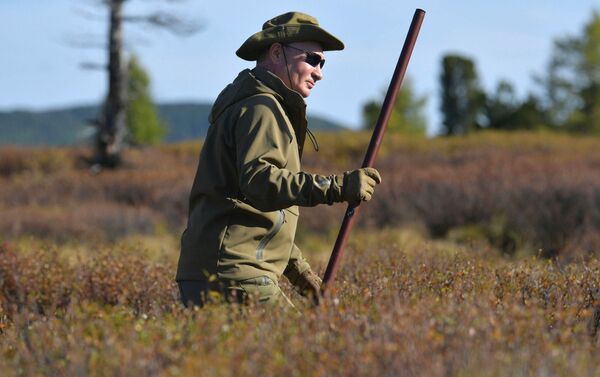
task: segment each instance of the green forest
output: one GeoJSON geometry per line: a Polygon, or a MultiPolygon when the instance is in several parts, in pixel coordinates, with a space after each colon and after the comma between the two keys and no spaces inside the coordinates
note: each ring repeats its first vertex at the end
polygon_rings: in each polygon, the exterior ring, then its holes
{"type": "MultiPolygon", "coordinates": [[[[493,91],[485,91],[481,83],[481,71],[485,72],[485,67],[477,67],[476,62],[467,56],[451,54],[442,57],[439,81],[442,122],[439,135],[461,135],[484,130],[548,130],[585,135],[600,135],[600,13],[594,12],[578,34],[554,39],[552,53],[545,70],[535,74],[536,87],[523,98],[519,98],[513,85],[506,79],[500,80],[493,91]]],[[[408,134],[425,134],[427,129],[424,110],[428,97],[416,94],[413,86],[409,80],[404,85],[397,100],[389,129],[408,134]]],[[[375,124],[382,100],[373,100],[363,106],[364,127],[369,128],[375,124]]]]}

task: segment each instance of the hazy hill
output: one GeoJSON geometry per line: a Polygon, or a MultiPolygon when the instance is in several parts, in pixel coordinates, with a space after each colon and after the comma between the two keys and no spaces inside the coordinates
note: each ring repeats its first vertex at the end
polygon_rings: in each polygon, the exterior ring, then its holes
{"type": "MultiPolygon", "coordinates": [[[[99,106],[77,106],[68,108],[45,111],[20,111],[0,112],[0,145],[39,145],[60,146],[80,144],[88,140],[95,130],[89,125],[89,121],[95,118],[99,112],[99,106]]],[[[208,116],[212,105],[205,103],[173,103],[158,105],[159,114],[168,124],[168,132],[164,141],[173,142],[204,137],[208,128],[208,116]]],[[[340,124],[318,116],[309,116],[309,127],[314,130],[321,130],[336,131],[346,128],[340,124]]]]}

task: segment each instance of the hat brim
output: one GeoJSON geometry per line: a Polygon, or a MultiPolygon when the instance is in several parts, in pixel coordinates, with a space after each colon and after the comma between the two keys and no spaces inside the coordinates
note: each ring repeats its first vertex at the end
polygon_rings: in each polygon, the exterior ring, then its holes
{"type": "Polygon", "coordinates": [[[237,56],[245,60],[252,61],[257,60],[261,53],[269,46],[274,43],[285,43],[313,41],[319,43],[324,51],[343,50],[344,46],[343,42],[319,26],[307,24],[299,25],[281,25],[269,28],[256,33],[247,39],[236,52],[237,56]]]}

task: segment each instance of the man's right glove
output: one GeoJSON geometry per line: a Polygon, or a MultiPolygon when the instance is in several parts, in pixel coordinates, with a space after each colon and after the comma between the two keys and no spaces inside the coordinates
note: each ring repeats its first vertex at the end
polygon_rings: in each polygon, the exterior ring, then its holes
{"type": "Polygon", "coordinates": [[[361,168],[356,170],[348,171],[344,173],[342,191],[342,199],[351,204],[357,204],[361,201],[369,201],[373,194],[375,186],[381,182],[381,177],[378,171],[373,168],[361,168]]]}

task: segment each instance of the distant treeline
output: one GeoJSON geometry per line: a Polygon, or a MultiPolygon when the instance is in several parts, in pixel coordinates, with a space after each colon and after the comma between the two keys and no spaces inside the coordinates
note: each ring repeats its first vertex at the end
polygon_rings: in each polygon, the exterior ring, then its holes
{"type": "MultiPolygon", "coordinates": [[[[454,54],[443,56],[441,63],[440,86],[442,123],[440,133],[444,135],[463,135],[474,131],[487,129],[504,130],[529,130],[546,129],[588,135],[600,135],[600,13],[594,12],[590,20],[583,28],[579,35],[562,37],[554,40],[553,50],[545,72],[534,77],[537,88],[519,99],[512,84],[506,80],[500,80],[493,92],[487,92],[482,88],[475,62],[468,57],[454,54]]],[[[427,97],[416,95],[410,81],[403,84],[388,128],[408,134],[424,134],[426,129],[424,110],[427,97]]],[[[382,100],[374,100],[366,104],[363,109],[365,129],[375,125],[382,100]]]]}

